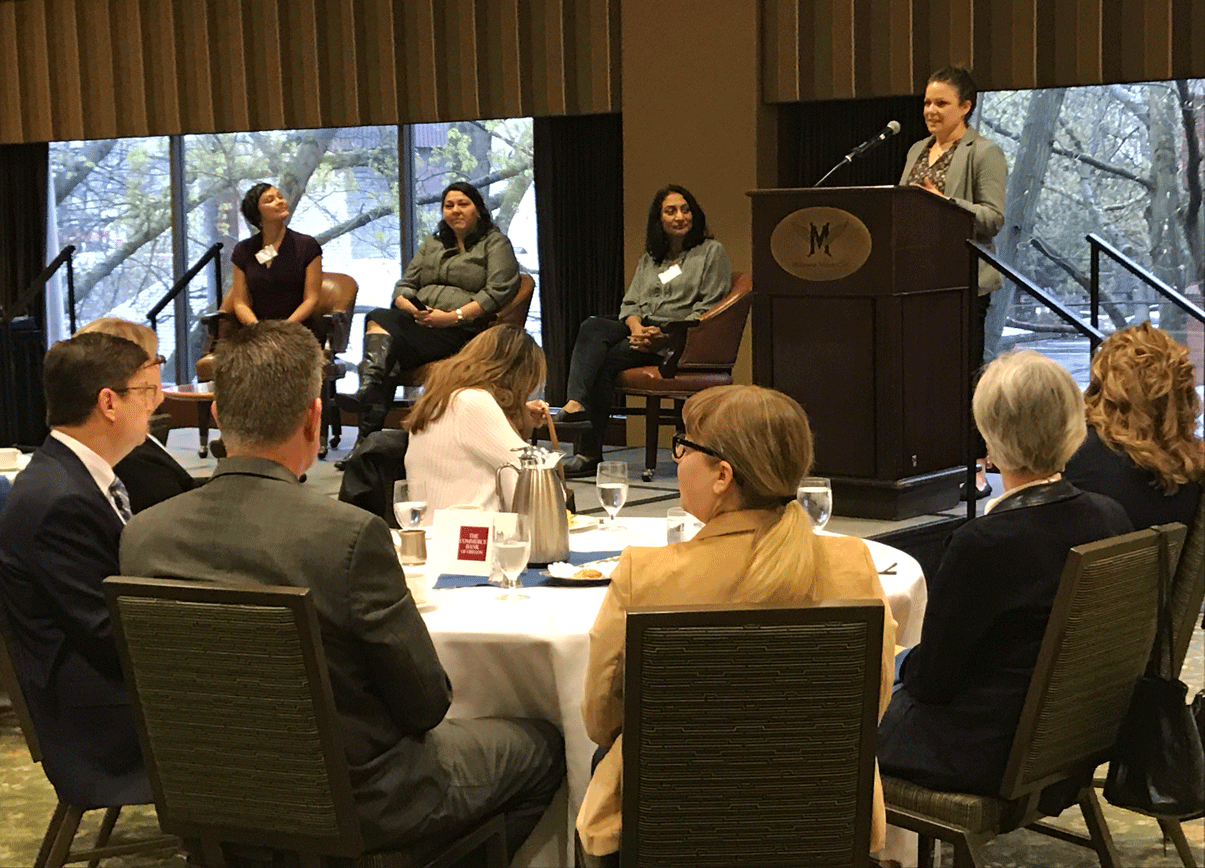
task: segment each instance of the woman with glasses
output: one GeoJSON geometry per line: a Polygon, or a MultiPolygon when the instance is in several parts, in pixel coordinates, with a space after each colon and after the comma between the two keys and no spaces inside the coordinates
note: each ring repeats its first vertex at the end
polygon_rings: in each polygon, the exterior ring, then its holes
{"type": "MultiPolygon", "coordinates": [[[[131,512],[135,514],[166,499],[196,487],[197,483],[156,438],[149,433],[145,439],[114,466],[114,472],[128,490],[131,512]]],[[[147,326],[112,317],[104,317],[87,324],[78,330],[77,334],[97,332],[128,340],[142,348],[151,359],[146,365],[158,368],[167,361],[159,353],[156,333],[147,326]]],[[[159,385],[130,387],[142,391],[141,397],[156,409],[162,402],[162,392],[159,385]]]]}
{"type": "MultiPolygon", "coordinates": [[[[529,399],[543,381],[546,361],[540,348],[526,331],[503,323],[486,329],[468,342],[458,354],[435,364],[425,383],[424,391],[405,422],[410,438],[405,458],[406,478],[424,485],[430,509],[441,509],[456,504],[473,504],[488,510],[501,510],[494,477],[498,466],[516,461],[515,450],[525,447],[535,424],[547,417],[544,401],[529,399]]],[[[502,476],[503,493],[509,503],[516,477],[508,472],[502,476]]]]}
{"type": "MultiPolygon", "coordinates": [[[[690,398],[682,409],[686,432],[674,438],[673,455],[677,463],[681,506],[705,524],[692,540],[657,548],[629,547],[622,554],[592,629],[583,713],[591,740],[608,750],[594,772],[576,824],[586,853],[601,857],[619,850],[625,618],[629,607],[670,604],[794,605],[829,599],[869,599],[882,601],[885,607],[880,708],[885,708],[890,695],[896,627],[867,546],[857,538],[815,535],[807,515],[796,500],[797,486],[813,465],[813,445],[807,418],[798,403],[784,394],[758,386],[714,386],[690,398]]],[[[876,776],[871,849],[881,849],[885,832],[884,804],[876,776]]]]}

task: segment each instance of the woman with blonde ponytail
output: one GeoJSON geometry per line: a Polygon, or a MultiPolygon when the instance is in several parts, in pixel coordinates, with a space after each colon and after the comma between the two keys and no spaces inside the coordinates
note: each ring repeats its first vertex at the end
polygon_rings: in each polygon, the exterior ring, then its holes
{"type": "MultiPolygon", "coordinates": [[[[683,410],[685,432],[674,437],[673,456],[677,464],[682,506],[705,524],[692,540],[659,548],[631,547],[623,552],[592,630],[583,714],[591,740],[609,750],[596,768],[576,823],[586,854],[600,857],[618,851],[620,826],[625,612],[634,606],[719,603],[788,606],[829,599],[879,599],[885,606],[880,712],[890,699],[896,626],[866,545],[857,538],[816,535],[796,498],[798,484],[811,468],[814,454],[807,416],[796,401],[774,390],[751,386],[724,386],[708,389],[687,400],[683,410]]],[[[871,849],[882,848],[885,829],[884,805],[876,773],[871,849]]]]}

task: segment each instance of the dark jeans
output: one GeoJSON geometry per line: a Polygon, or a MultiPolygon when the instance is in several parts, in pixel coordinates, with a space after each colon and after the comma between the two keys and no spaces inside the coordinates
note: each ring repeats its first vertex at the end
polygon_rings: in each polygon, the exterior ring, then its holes
{"type": "MultiPolygon", "coordinates": [[[[991,302],[991,293],[978,296],[976,305],[972,312],[973,321],[970,337],[971,378],[972,388],[977,384],[984,365],[982,360],[985,349],[985,324],[989,306],[991,302]]],[[[972,414],[970,425],[974,444],[973,457],[980,460],[988,454],[986,444],[977,427],[972,414]]]]}
{"type": "Polygon", "coordinates": [[[560,732],[547,721],[491,718],[468,720],[445,720],[425,736],[448,776],[447,789],[443,801],[413,832],[407,843],[416,841],[420,844],[455,838],[486,818],[500,814],[504,815],[508,851],[511,858],[528,837],[558,790],[565,776],[564,742],[560,732]]]}
{"type": "Polygon", "coordinates": [[[427,363],[452,356],[479,332],[480,328],[461,326],[434,328],[420,325],[407,313],[395,308],[386,308],[370,311],[365,320],[375,322],[387,331],[391,338],[386,365],[386,372],[392,372],[396,364],[402,370],[410,370],[427,363]]]}
{"type": "Polygon", "coordinates": [[[613,401],[614,381],[619,372],[629,368],[660,364],[661,356],[632,348],[629,342],[630,332],[626,324],[615,319],[600,317],[590,317],[581,325],[571,358],[566,391],[567,398],[581,403],[588,413],[592,427],[591,436],[583,439],[583,453],[596,457],[601,455],[602,444],[613,401]]]}

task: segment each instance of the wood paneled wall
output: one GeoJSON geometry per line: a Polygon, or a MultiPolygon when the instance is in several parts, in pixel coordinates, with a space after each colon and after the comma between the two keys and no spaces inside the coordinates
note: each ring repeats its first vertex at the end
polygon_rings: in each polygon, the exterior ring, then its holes
{"type": "Polygon", "coordinates": [[[551,116],[619,111],[619,0],[193,0],[0,0],[0,143],[283,128],[310,128],[531,115],[551,116]]]}
{"type": "Polygon", "coordinates": [[[1017,89],[1205,76],[1205,2],[1201,0],[763,0],[763,98],[768,102],[898,95],[920,92],[930,71],[951,63],[972,66],[981,89],[1017,89]]]}

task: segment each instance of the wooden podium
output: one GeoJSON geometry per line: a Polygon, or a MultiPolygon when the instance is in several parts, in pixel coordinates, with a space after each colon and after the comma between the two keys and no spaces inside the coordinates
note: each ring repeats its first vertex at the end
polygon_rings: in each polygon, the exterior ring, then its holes
{"type": "Polygon", "coordinates": [[[815,439],[816,473],[832,478],[836,511],[842,515],[897,520],[957,506],[959,482],[965,478],[968,430],[968,329],[972,308],[973,263],[964,241],[972,236],[973,216],[960,206],[918,188],[904,187],[753,190],[753,381],[792,395],[807,411],[815,439]]]}

